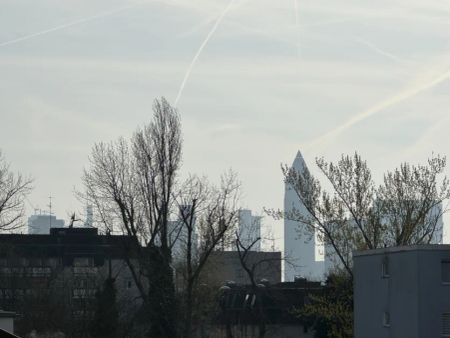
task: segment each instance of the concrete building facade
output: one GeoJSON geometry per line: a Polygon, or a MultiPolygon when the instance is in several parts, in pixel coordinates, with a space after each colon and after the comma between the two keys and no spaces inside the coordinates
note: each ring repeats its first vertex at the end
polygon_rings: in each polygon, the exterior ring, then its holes
{"type": "Polygon", "coordinates": [[[14,331],[14,318],[16,317],[16,313],[15,312],[11,312],[0,310],[0,337],[4,337],[1,335],[8,336],[8,333],[13,335],[14,331]]]}
{"type": "Polygon", "coordinates": [[[98,235],[96,228],[51,228],[49,235],[0,234],[0,309],[21,314],[16,319],[17,333],[24,336],[34,330],[48,330],[54,328],[45,326],[50,325],[64,327],[66,336],[71,337],[81,337],[89,328],[88,326],[93,317],[96,303],[96,292],[100,289],[107,278],[114,278],[117,291],[117,300],[121,318],[131,316],[140,307],[139,293],[130,270],[125,261],[125,254],[132,262],[135,243],[127,236],[98,235]]]}
{"type": "Polygon", "coordinates": [[[450,337],[450,245],[422,245],[371,250],[354,253],[354,330],[355,338],[415,338],[450,337]]]}
{"type": "MultiPolygon", "coordinates": [[[[242,266],[239,259],[239,255],[237,251],[214,251],[211,254],[204,268],[204,274],[209,283],[217,285],[221,285],[227,281],[232,281],[238,284],[250,284],[250,280],[247,273],[242,266]]],[[[250,268],[255,264],[255,277],[256,281],[262,280],[264,279],[273,284],[281,282],[281,252],[267,252],[249,251],[246,259],[246,263],[250,268]]]]}
{"type": "Polygon", "coordinates": [[[260,284],[256,289],[250,285],[225,285],[220,288],[219,297],[219,313],[216,320],[215,330],[207,336],[213,338],[225,338],[229,337],[250,338],[260,337],[260,331],[261,323],[264,323],[265,332],[264,337],[269,338],[314,338],[315,332],[307,326],[298,317],[293,309],[300,310],[310,301],[311,297],[320,295],[323,289],[319,282],[309,282],[304,279],[296,279],[298,281],[273,284],[269,283],[260,284]]]}

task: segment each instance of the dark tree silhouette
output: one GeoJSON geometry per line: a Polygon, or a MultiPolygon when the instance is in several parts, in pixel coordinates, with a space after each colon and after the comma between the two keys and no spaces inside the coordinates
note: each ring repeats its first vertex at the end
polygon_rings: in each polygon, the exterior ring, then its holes
{"type": "Polygon", "coordinates": [[[181,161],[182,144],[180,118],[177,111],[163,98],[154,102],[152,121],[144,127],[137,130],[130,141],[120,138],[116,142],[95,144],[91,152],[89,168],[85,169],[82,179],[87,193],[79,195],[96,208],[99,223],[109,232],[119,231],[132,237],[135,245],[128,250],[133,251],[133,259],[129,258],[127,262],[143,301],[144,306],[149,312],[149,337],[176,337],[175,313],[176,309],[170,247],[168,239],[168,222],[174,199],[174,190],[181,161]]]}
{"type": "Polygon", "coordinates": [[[24,207],[24,201],[27,195],[31,192],[32,186],[32,179],[25,177],[19,173],[13,173],[10,168],[10,164],[5,160],[0,150],[0,230],[9,231],[15,230],[23,225],[21,221],[24,215],[25,208],[24,207]]]}
{"type": "Polygon", "coordinates": [[[111,278],[106,279],[102,288],[96,292],[96,306],[94,318],[91,324],[91,336],[101,338],[112,338],[119,337],[119,327],[118,322],[119,318],[116,300],[116,296],[115,279],[111,278]]]}

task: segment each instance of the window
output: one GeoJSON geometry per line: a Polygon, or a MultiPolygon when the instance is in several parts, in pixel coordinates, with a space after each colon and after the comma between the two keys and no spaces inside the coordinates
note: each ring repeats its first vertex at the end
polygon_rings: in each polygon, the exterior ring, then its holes
{"type": "Polygon", "coordinates": [[[442,335],[446,337],[450,337],[450,313],[443,313],[442,316],[442,335]]]}
{"type": "Polygon", "coordinates": [[[449,283],[450,285],[450,261],[442,261],[441,264],[441,279],[443,283],[449,283]]]}
{"type": "Polygon", "coordinates": [[[87,288],[88,282],[87,284],[87,280],[83,279],[74,279],[73,283],[74,287],[80,289],[87,288]]]}
{"type": "Polygon", "coordinates": [[[74,257],[73,265],[76,267],[90,267],[94,266],[94,261],[92,257],[76,257],[75,259],[74,257]]]}
{"type": "Polygon", "coordinates": [[[45,266],[51,267],[55,267],[61,264],[60,259],[56,258],[47,258],[45,261],[45,266]]]}
{"type": "Polygon", "coordinates": [[[127,289],[131,289],[132,285],[132,281],[131,280],[127,280],[126,285],[127,289]]]}
{"type": "Polygon", "coordinates": [[[98,269],[94,267],[73,266],[73,273],[76,275],[85,275],[94,274],[98,273],[98,269]]]}
{"type": "Polygon", "coordinates": [[[30,261],[32,261],[27,259],[27,258],[21,258],[20,260],[20,264],[21,266],[25,266],[25,267],[30,265],[30,261]]]}
{"type": "Polygon", "coordinates": [[[30,258],[29,262],[27,263],[23,263],[24,266],[39,267],[41,267],[43,262],[41,258],[30,258]]]}
{"type": "Polygon", "coordinates": [[[84,298],[82,299],[89,298],[95,298],[95,297],[97,290],[95,289],[87,289],[83,288],[81,289],[73,289],[73,298],[84,298]]]}
{"type": "Polygon", "coordinates": [[[386,311],[383,314],[382,323],[383,321],[383,326],[386,327],[390,327],[390,313],[386,311]]]}
{"type": "Polygon", "coordinates": [[[26,268],[26,273],[27,271],[28,276],[37,277],[47,277],[51,275],[51,268],[47,267],[28,267],[30,268],[26,268]]]}
{"type": "Polygon", "coordinates": [[[388,257],[384,257],[382,261],[382,276],[383,278],[387,278],[390,277],[389,262],[388,257]]]}

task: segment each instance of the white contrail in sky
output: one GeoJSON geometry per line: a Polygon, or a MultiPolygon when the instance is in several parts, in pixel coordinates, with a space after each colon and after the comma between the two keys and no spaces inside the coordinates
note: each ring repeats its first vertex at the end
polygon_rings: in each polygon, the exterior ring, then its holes
{"type": "Polygon", "coordinates": [[[405,61],[395,55],[384,50],[378,47],[374,44],[364,39],[357,37],[355,37],[355,41],[362,44],[366,46],[370,49],[383,56],[392,60],[393,61],[400,63],[405,62],[405,61]]]}
{"type": "Polygon", "coordinates": [[[361,113],[354,116],[336,128],[313,140],[305,145],[305,148],[310,148],[324,143],[334,138],[358,123],[388,108],[413,97],[445,81],[450,78],[450,71],[446,71],[438,76],[413,87],[400,92],[396,95],[372,107],[361,113]]]}
{"type": "Polygon", "coordinates": [[[299,11],[298,4],[298,0],[293,0],[295,16],[295,23],[297,31],[295,32],[297,33],[296,38],[296,43],[298,56],[300,57],[301,52],[300,47],[299,41],[300,27],[300,23],[298,9],[299,11]]]}
{"type": "MultiPolygon", "coordinates": [[[[205,27],[210,25],[211,23],[216,21],[219,15],[215,14],[212,16],[210,16],[198,24],[194,26],[190,29],[178,35],[178,38],[183,38],[192,34],[196,33],[205,27]]],[[[240,3],[234,5],[234,10],[238,9],[250,1],[251,0],[243,0],[239,2],[240,3]]]]}
{"type": "Polygon", "coordinates": [[[187,81],[194,66],[197,60],[210,39],[212,37],[222,21],[231,8],[235,0],[230,0],[230,1],[223,11],[222,11],[212,28],[208,33],[206,37],[203,41],[193,58],[186,72],[180,87],[174,103],[175,107],[176,107],[180,99],[187,81]]]}
{"type": "Polygon", "coordinates": [[[27,35],[25,35],[15,39],[3,42],[0,42],[0,47],[2,47],[20,42],[36,37],[50,33],[70,27],[85,23],[94,20],[112,15],[134,7],[144,2],[145,1],[139,1],[141,2],[136,2],[132,4],[101,13],[85,18],[80,19],[73,21],[51,28],[34,33],[27,35]]]}

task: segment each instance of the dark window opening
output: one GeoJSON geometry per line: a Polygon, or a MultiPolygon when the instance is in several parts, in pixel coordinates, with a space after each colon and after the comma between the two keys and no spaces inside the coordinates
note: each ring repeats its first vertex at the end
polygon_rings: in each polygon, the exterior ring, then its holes
{"type": "Polygon", "coordinates": [[[442,261],[441,264],[441,276],[442,282],[446,283],[450,283],[450,261],[442,261]]]}
{"type": "Polygon", "coordinates": [[[390,275],[389,262],[388,257],[384,257],[382,263],[382,276],[383,278],[387,278],[391,276],[390,275]]]}

